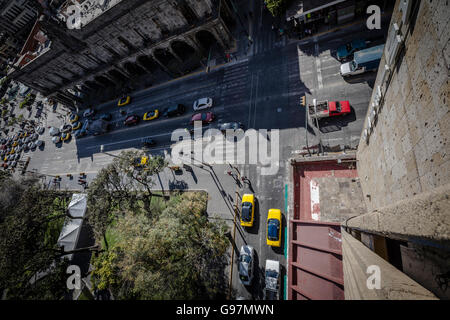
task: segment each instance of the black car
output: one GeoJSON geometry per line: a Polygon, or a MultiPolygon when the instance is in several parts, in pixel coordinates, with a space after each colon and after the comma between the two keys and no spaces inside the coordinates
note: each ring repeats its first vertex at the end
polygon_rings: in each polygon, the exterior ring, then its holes
{"type": "Polygon", "coordinates": [[[227,123],[223,123],[218,126],[218,129],[223,133],[227,132],[225,131],[227,130],[231,130],[235,131],[239,129],[243,129],[244,127],[241,123],[237,122],[229,122],[227,123]]]}
{"type": "Polygon", "coordinates": [[[94,118],[94,120],[100,120],[111,121],[112,117],[112,114],[110,113],[106,113],[99,115],[100,116],[94,118]]]}
{"type": "Polygon", "coordinates": [[[163,115],[163,116],[168,117],[180,116],[181,115],[185,112],[186,108],[183,104],[178,104],[178,105],[170,107],[164,110],[163,115]]]}
{"type": "Polygon", "coordinates": [[[143,147],[151,147],[155,145],[156,145],[156,143],[154,139],[149,138],[145,138],[141,140],[141,143],[143,147]]]}

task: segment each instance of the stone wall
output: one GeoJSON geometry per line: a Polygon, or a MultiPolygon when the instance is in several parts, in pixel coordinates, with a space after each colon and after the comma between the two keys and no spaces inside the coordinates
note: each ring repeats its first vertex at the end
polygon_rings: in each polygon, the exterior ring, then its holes
{"type": "MultiPolygon", "coordinates": [[[[421,0],[416,17],[411,22],[410,29],[404,34],[405,46],[399,57],[390,82],[384,97],[384,103],[378,115],[368,142],[362,137],[357,151],[358,169],[367,207],[369,212],[428,191],[450,182],[450,153],[449,73],[450,53],[449,48],[450,14],[448,1],[435,1],[421,0]]],[[[398,9],[400,1],[397,1],[390,27],[401,20],[401,13],[398,9]]],[[[382,71],[381,66],[375,84],[375,88],[381,83],[382,71]]],[[[384,66],[385,56],[379,65],[384,66]]]]}

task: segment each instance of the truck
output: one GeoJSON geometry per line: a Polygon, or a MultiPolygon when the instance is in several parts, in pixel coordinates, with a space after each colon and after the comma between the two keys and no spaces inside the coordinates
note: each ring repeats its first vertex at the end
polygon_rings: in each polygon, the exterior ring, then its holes
{"type": "Polygon", "coordinates": [[[318,119],[348,114],[351,112],[350,102],[346,100],[342,101],[330,101],[326,100],[322,101],[318,101],[315,99],[313,99],[313,105],[308,105],[308,112],[311,119],[318,119]]]}
{"type": "Polygon", "coordinates": [[[265,271],[265,281],[264,296],[264,300],[278,300],[279,285],[280,273],[280,265],[278,261],[270,260],[266,260],[265,271]]]}
{"type": "Polygon", "coordinates": [[[337,48],[337,59],[342,62],[346,62],[352,59],[354,53],[367,47],[366,42],[366,40],[359,39],[356,39],[337,48]]]}
{"type": "Polygon", "coordinates": [[[377,70],[382,56],[383,54],[384,44],[372,47],[362,50],[355,52],[353,60],[349,62],[341,64],[340,68],[340,72],[341,76],[346,77],[371,71],[377,70]]]}

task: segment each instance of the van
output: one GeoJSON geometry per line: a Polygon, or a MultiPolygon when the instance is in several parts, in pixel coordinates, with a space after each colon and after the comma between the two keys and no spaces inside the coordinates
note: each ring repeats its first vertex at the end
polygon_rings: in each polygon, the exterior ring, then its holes
{"type": "Polygon", "coordinates": [[[170,117],[179,116],[183,114],[185,112],[186,108],[183,104],[178,104],[175,106],[170,107],[166,109],[165,108],[163,115],[166,117],[170,117]]]}

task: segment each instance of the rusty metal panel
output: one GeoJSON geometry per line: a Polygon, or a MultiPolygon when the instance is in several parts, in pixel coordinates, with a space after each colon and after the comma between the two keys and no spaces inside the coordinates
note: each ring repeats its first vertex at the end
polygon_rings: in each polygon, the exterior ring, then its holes
{"type": "Polygon", "coordinates": [[[291,220],[290,249],[289,263],[290,273],[288,298],[294,300],[308,299],[319,300],[339,300],[344,299],[344,289],[340,224],[333,223],[313,221],[291,220]]]}

